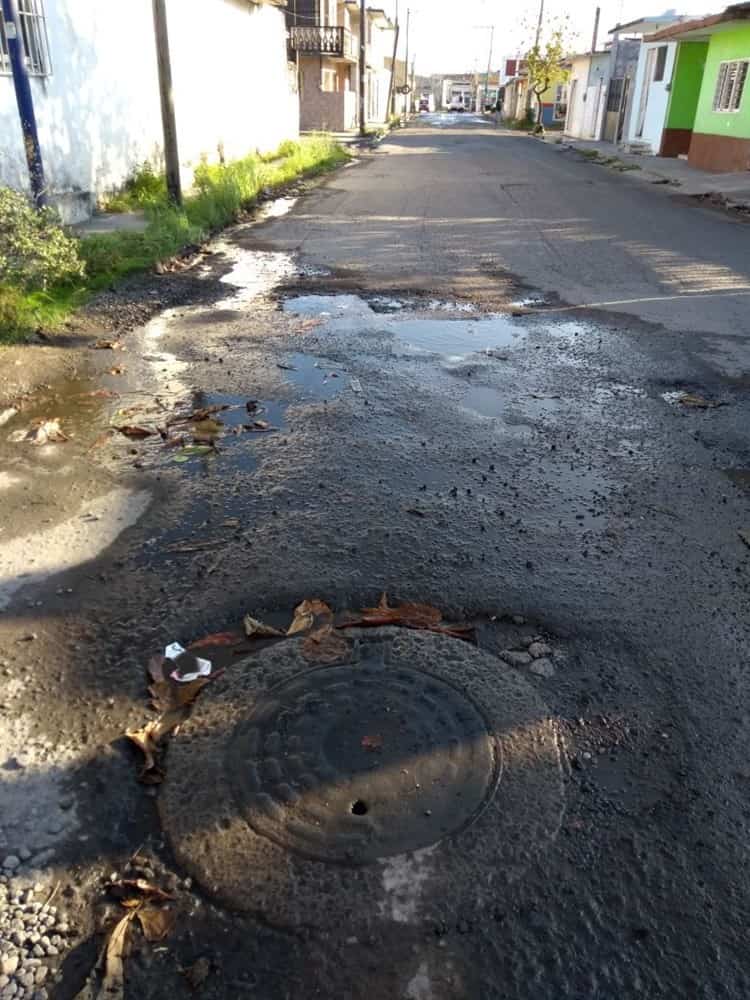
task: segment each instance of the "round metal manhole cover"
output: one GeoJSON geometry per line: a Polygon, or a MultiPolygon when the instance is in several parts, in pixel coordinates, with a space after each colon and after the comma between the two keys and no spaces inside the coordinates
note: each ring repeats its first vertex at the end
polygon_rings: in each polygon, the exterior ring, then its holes
{"type": "Polygon", "coordinates": [[[234,665],[204,691],[168,749],[167,776],[158,799],[162,822],[177,860],[208,894],[231,908],[260,915],[267,922],[283,926],[366,927],[384,919],[409,922],[444,919],[494,904],[503,887],[518,878],[559,831],[563,808],[563,781],[556,727],[542,698],[525,678],[494,657],[466,643],[440,635],[388,628],[348,632],[335,662],[322,667],[305,639],[290,639],[234,665]]]}
{"type": "Polygon", "coordinates": [[[455,687],[429,674],[405,667],[390,671],[372,649],[360,664],[320,668],[297,675],[260,698],[246,722],[240,724],[227,745],[226,768],[237,805],[250,827],[286,848],[322,860],[361,864],[424,847],[462,829],[478,815],[495,786],[499,771],[499,746],[477,706],[455,687]]]}

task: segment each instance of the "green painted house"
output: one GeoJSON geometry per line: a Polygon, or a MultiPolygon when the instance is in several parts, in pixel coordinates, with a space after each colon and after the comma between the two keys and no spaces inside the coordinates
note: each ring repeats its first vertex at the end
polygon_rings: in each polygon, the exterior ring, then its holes
{"type": "Polygon", "coordinates": [[[661,156],[673,157],[686,154],[690,163],[701,169],[719,172],[750,170],[750,26],[750,1],[729,6],[723,13],[674,25],[650,36],[648,41],[676,41],[678,46],[661,149],[661,156]]]}

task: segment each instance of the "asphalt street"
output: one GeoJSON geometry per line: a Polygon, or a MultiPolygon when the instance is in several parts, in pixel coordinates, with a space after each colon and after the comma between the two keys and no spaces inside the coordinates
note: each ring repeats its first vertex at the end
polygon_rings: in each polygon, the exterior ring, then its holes
{"type": "MultiPolygon", "coordinates": [[[[80,933],[63,961],[57,997],[75,996],[101,947],[103,885],[139,850],[146,872],[175,887],[180,918],[166,948],[141,947],[127,963],[126,997],[194,996],[184,971],[205,957],[211,966],[200,995],[438,1000],[744,999],[749,995],[747,859],[750,723],[747,707],[750,447],[749,240],[747,224],[565,150],[470,116],[424,116],[306,193],[225,234],[202,265],[200,291],[126,338],[123,354],[99,351],[29,399],[2,429],[0,478],[7,516],[0,542],[0,652],[3,662],[0,810],[6,852],[50,853],[42,866],[80,933]],[[241,701],[297,675],[302,640],[287,640],[242,660],[218,645],[205,653],[226,668],[166,757],[166,790],[137,784],[135,756],[120,734],[149,717],[144,667],[166,644],[239,628],[245,613],[284,628],[300,600],[319,597],[339,613],[374,605],[385,590],[393,601],[429,602],[451,623],[475,625],[478,652],[384,636],[395,660],[440,658],[438,688],[420,694],[432,727],[465,715],[458,694],[469,691],[477,707],[464,774],[485,768],[476,796],[497,782],[490,805],[433,848],[409,824],[408,852],[360,872],[324,858],[302,870],[290,827],[239,847],[234,823],[252,812],[255,790],[236,789],[235,771],[249,765],[241,701]],[[115,425],[166,426],[174,415],[221,405],[215,452],[188,454],[165,446],[159,434],[126,438],[115,425]],[[35,449],[12,437],[34,417],[60,415],[70,440],[35,449]],[[505,727],[497,760],[480,749],[477,718],[505,727]],[[48,828],[29,805],[35,797],[63,820],[48,828]]],[[[408,743],[381,746],[362,706],[362,739],[401,775],[410,771],[408,743]]],[[[266,710],[287,713],[265,748],[278,746],[301,695],[294,688],[266,710]]],[[[449,739],[435,752],[453,775],[449,739]]],[[[395,699],[411,682],[407,663],[395,699]]]]}

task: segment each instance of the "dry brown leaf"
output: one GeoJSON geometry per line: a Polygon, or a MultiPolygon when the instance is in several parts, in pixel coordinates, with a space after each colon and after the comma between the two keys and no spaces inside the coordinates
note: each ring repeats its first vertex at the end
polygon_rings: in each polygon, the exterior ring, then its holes
{"type": "Polygon", "coordinates": [[[293,620],[287,631],[288,636],[308,631],[316,624],[316,618],[321,620],[318,624],[332,619],[332,612],[329,606],[318,599],[304,600],[295,608],[293,620]]]}
{"type": "Polygon", "coordinates": [[[93,345],[94,349],[98,349],[103,350],[103,349],[118,350],[124,349],[122,344],[119,340],[101,339],[96,341],[93,345]]]}
{"type": "Polygon", "coordinates": [[[140,905],[144,900],[165,902],[173,899],[173,895],[163,890],[159,887],[143,878],[124,879],[111,883],[108,891],[125,905],[131,904],[140,905]]]}
{"type": "Polygon", "coordinates": [[[303,655],[309,660],[318,662],[329,663],[337,661],[349,652],[349,644],[343,637],[337,634],[331,624],[327,624],[309,633],[303,641],[302,648],[303,655]]]}
{"type": "Polygon", "coordinates": [[[377,607],[363,609],[356,623],[363,626],[396,625],[405,625],[413,627],[422,628],[438,625],[442,619],[442,614],[438,609],[426,604],[412,603],[407,602],[397,607],[390,607],[384,592],[377,607]]]}
{"type": "Polygon", "coordinates": [[[189,651],[203,647],[222,646],[231,646],[239,644],[243,641],[242,636],[235,632],[222,632],[208,635],[191,643],[188,647],[189,651]]]}
{"type": "Polygon", "coordinates": [[[126,437],[139,439],[155,435],[158,432],[154,429],[136,425],[122,425],[114,428],[126,437]]]}
{"type": "Polygon", "coordinates": [[[107,942],[104,959],[104,974],[98,997],[110,1000],[122,1000],[124,996],[124,958],[127,952],[127,944],[128,932],[134,913],[128,911],[114,928],[107,942]]]}
{"type": "Polygon", "coordinates": [[[108,370],[107,374],[115,376],[119,376],[125,374],[126,370],[125,366],[115,366],[108,370]]]}
{"type": "Polygon", "coordinates": [[[248,614],[244,617],[243,622],[245,633],[248,637],[256,637],[260,638],[267,637],[283,637],[284,633],[258,620],[248,614]]]}
{"type": "MultiPolygon", "coordinates": [[[[144,757],[144,761],[138,776],[138,780],[146,784],[157,784],[163,782],[164,774],[158,762],[159,752],[164,739],[178,727],[185,718],[185,707],[178,707],[167,710],[158,719],[149,721],[138,730],[127,730],[125,736],[140,749],[144,757]]],[[[192,696],[191,700],[195,697],[196,691],[192,696]]],[[[184,685],[185,688],[193,685],[184,685]]],[[[208,680],[202,677],[202,681],[208,680]]]]}
{"type": "Polygon", "coordinates": [[[684,406],[690,408],[705,409],[716,408],[719,404],[714,401],[709,400],[704,397],[697,394],[686,393],[679,398],[679,403],[684,406]]]}
{"type": "Polygon", "coordinates": [[[739,536],[744,543],[750,548],[750,530],[739,530],[738,532],[739,536]]]}
{"type": "Polygon", "coordinates": [[[171,909],[148,906],[141,906],[136,913],[146,940],[150,942],[162,941],[172,930],[176,921],[176,913],[171,909]]]}

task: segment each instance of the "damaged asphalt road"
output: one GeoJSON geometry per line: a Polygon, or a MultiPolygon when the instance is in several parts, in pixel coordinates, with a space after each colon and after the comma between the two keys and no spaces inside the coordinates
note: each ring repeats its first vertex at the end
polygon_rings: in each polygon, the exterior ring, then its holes
{"type": "MultiPolygon", "coordinates": [[[[0,428],[0,483],[6,513],[0,543],[0,863],[10,858],[0,890],[0,956],[19,953],[33,982],[6,995],[77,995],[117,914],[102,888],[113,873],[153,878],[175,895],[178,923],[161,947],[140,943],[126,963],[126,996],[462,998],[745,998],[750,992],[746,955],[747,713],[749,507],[747,290],[747,230],[730,220],[602,171],[532,140],[473,124],[409,128],[263,225],[239,227],[218,243],[200,271],[206,291],[121,339],[124,349],[82,349],[65,375],[6,407],[17,409],[0,428]],[[374,605],[381,592],[440,607],[446,621],[476,624],[477,645],[504,684],[509,662],[528,709],[523,725],[551,726],[559,753],[559,782],[537,787],[539,814],[508,825],[507,842],[523,841],[523,865],[476,842],[483,903],[469,906],[420,854],[353,901],[331,894],[313,922],[223,907],[190,867],[190,850],[161,832],[158,788],[137,784],[135,755],[121,736],[148,717],[145,666],[167,644],[239,627],[246,613],[282,628],[301,599],[316,596],[338,610],[374,605]],[[7,899],[28,888],[40,904],[54,891],[56,945],[29,944],[7,899]],[[24,438],[35,421],[57,417],[68,440],[37,445],[24,438]]],[[[216,649],[225,694],[240,656],[216,649]]],[[[211,719],[210,686],[197,704],[211,719]]]]}

